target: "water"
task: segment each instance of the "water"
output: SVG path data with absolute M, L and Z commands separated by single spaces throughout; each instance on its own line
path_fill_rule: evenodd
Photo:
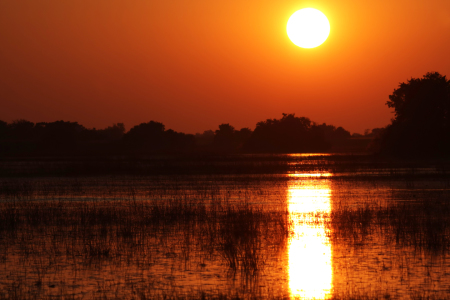
M 369 225 L 368 231 L 362 234 L 363 227 L 356 226 L 352 234 L 336 234 L 336 227 L 330 226 L 330 214 L 344 210 L 353 211 L 367 207 L 387 208 L 402 203 L 412 204 L 425 201 L 447 201 L 450 195 L 449 178 L 432 168 L 366 169 L 362 166 L 355 172 L 324 170 L 302 170 L 299 165 L 321 165 L 313 155 L 309 161 L 289 162 L 294 168 L 283 174 L 236 174 L 133 176 L 107 176 L 64 178 L 48 177 L 9 178 L 1 180 L 1 203 L 41 203 L 47 200 L 60 204 L 59 212 L 76 210 L 78 203 L 98 203 L 120 207 L 137 203 L 150 206 L 172 203 L 202 207 L 249 207 L 268 214 L 287 212 L 291 234 L 284 236 L 274 222 L 268 222 L 269 228 L 260 222 L 257 228 L 235 228 L 225 220 L 212 223 L 199 221 L 181 220 L 177 215 L 169 222 L 167 217 L 150 226 L 145 224 L 129 231 L 121 225 L 99 223 L 88 230 L 82 225 L 58 226 L 41 224 L 5 229 L 0 240 L 0 298 L 43 298 L 68 296 L 87 299 L 101 296 L 109 298 L 154 298 L 166 296 L 174 297 L 223 294 L 228 297 L 327 299 L 334 297 L 404 298 L 431 297 L 445 297 L 450 291 L 450 268 L 447 248 L 442 251 L 432 251 L 390 238 L 393 234 L 388 227 Z M 233 266 L 232 251 L 236 251 L 237 266 Z M 228 235 L 235 244 L 229 245 L 223 235 Z M 49 217 L 57 217 L 49 209 Z

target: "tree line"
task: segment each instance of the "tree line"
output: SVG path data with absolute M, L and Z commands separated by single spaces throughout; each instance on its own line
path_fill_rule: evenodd
M 325 124 L 318 124 L 305 117 L 298 117 L 293 114 L 282 114 L 281 119 L 269 119 L 257 123 L 254 130 L 247 128 L 236 129 L 228 123 L 220 124 L 217 130 L 210 130 L 192 135 L 168 129 L 160 122 L 152 121 L 134 126 L 126 133 L 124 123 L 118 123 L 103 129 L 89 129 L 76 122 L 63 121 L 34 123 L 26 120 L 18 120 L 8 123 L 0 120 L 0 154 L 19 155 L 98 154 L 128 154 L 213 153 L 295 153 L 336 151 L 340 147 L 347 150 L 367 148 L 373 152 L 389 156 L 407 158 L 448 158 L 450 154 L 450 81 L 440 73 L 426 73 L 422 78 L 413 78 L 399 85 L 389 97 L 386 105 L 394 110 L 395 116 L 387 127 L 368 130 L 363 135 L 353 134 L 343 128 Z M 357 140 L 355 148 L 347 147 Z
M 7 154 L 39 155 L 78 154 L 152 154 L 205 152 L 220 153 L 282 153 L 305 152 L 325 152 L 330 150 L 333 145 L 350 138 L 350 132 L 341 127 L 324 124 L 317 124 L 305 117 L 297 117 L 293 114 L 282 114 L 281 119 L 269 119 L 257 123 L 254 130 L 247 128 L 236 129 L 228 123 L 220 124 L 217 130 L 209 130 L 194 135 L 177 132 L 171 129 L 166 129 L 163 123 L 152 121 L 134 126 L 127 133 L 123 123 L 118 123 L 103 129 L 89 129 L 76 122 L 63 121 L 34 123 L 26 120 L 18 120 L 8 123 L 0 120 L 0 153 Z

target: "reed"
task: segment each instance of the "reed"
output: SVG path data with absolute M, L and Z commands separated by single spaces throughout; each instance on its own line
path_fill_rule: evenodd
M 276 254 L 285 243 L 289 235 L 289 220 L 286 212 L 275 213 L 253 208 L 247 205 L 224 205 L 217 202 L 206 205 L 190 199 L 167 201 L 142 201 L 134 200 L 112 201 L 39 201 L 33 200 L 13 201 L 0 203 L 0 247 L 9 259 L 17 259 L 15 266 L 37 275 L 24 280 L 17 276 L 7 288 L 7 292 L 0 293 L 0 299 L 28 298 L 23 295 L 37 292 L 36 298 L 44 298 L 52 294 L 50 274 L 63 265 L 70 266 L 71 272 L 81 272 L 86 268 L 137 266 L 153 266 L 159 260 L 173 260 L 188 269 L 201 264 L 200 261 L 210 261 L 213 256 L 229 268 L 229 277 L 238 274 L 240 278 L 255 279 L 265 269 L 265 262 L 269 257 Z M 148 291 L 143 294 L 150 299 L 157 298 L 159 292 L 152 294 Z M 217 295 L 209 295 L 206 299 L 216 299 Z M 120 290 L 120 298 L 127 294 Z M 175 299 L 182 299 L 186 296 L 180 295 Z M 195 257 L 189 254 L 195 251 Z
M 407 203 L 403 202 L 385 207 L 369 205 L 355 209 L 345 208 L 337 209 L 325 217 L 327 220 L 326 224 L 329 237 L 334 241 L 338 240 L 355 245 L 363 245 L 370 241 L 370 235 L 377 231 L 383 235 L 387 244 L 396 244 L 402 246 L 410 246 L 419 251 L 425 251 L 437 254 L 438 253 L 445 254 L 450 251 L 450 201 L 444 197 L 434 199 L 428 199 Z

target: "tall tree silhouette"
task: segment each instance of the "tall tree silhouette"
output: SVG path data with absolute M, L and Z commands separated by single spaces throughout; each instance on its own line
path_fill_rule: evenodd
M 412 78 L 405 83 L 401 83 L 397 89 L 390 95 L 386 105 L 391 108 L 394 108 L 395 116 L 390 125 L 386 129 L 382 142 L 381 149 L 386 153 L 396 155 L 417 157 L 418 156 L 447 156 L 450 152 L 450 82 L 440 74 L 436 72 L 432 73 L 428 73 L 422 78 Z

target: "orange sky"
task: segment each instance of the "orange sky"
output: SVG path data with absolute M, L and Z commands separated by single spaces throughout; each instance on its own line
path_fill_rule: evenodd
M 186 1 L 174 0 L 1 0 L 0 7 L 0 119 L 10 122 L 21 118 L 33 121 L 77 121 L 87 127 L 103 128 L 117 122 L 125 123 L 127 130 L 135 125 L 152 120 L 164 123 L 167 129 L 191 133 L 217 128 L 220 123 L 229 123 L 237 128 L 248 127 L 254 129 L 256 122 L 271 118 L 280 118 L 283 112 L 309 117 L 312 121 L 342 126 L 352 132 L 363 133 L 364 129 L 385 126 L 393 115 L 385 103 L 398 84 L 412 77 L 419 77 L 434 70 L 450 77 L 450 0 L 343 1 L 195 0 Z M 328 40 L 318 48 L 302 49 L 291 43 L 286 34 L 286 22 L 292 13 L 304 7 L 313 7 L 322 11 L 330 20 L 331 30 Z

